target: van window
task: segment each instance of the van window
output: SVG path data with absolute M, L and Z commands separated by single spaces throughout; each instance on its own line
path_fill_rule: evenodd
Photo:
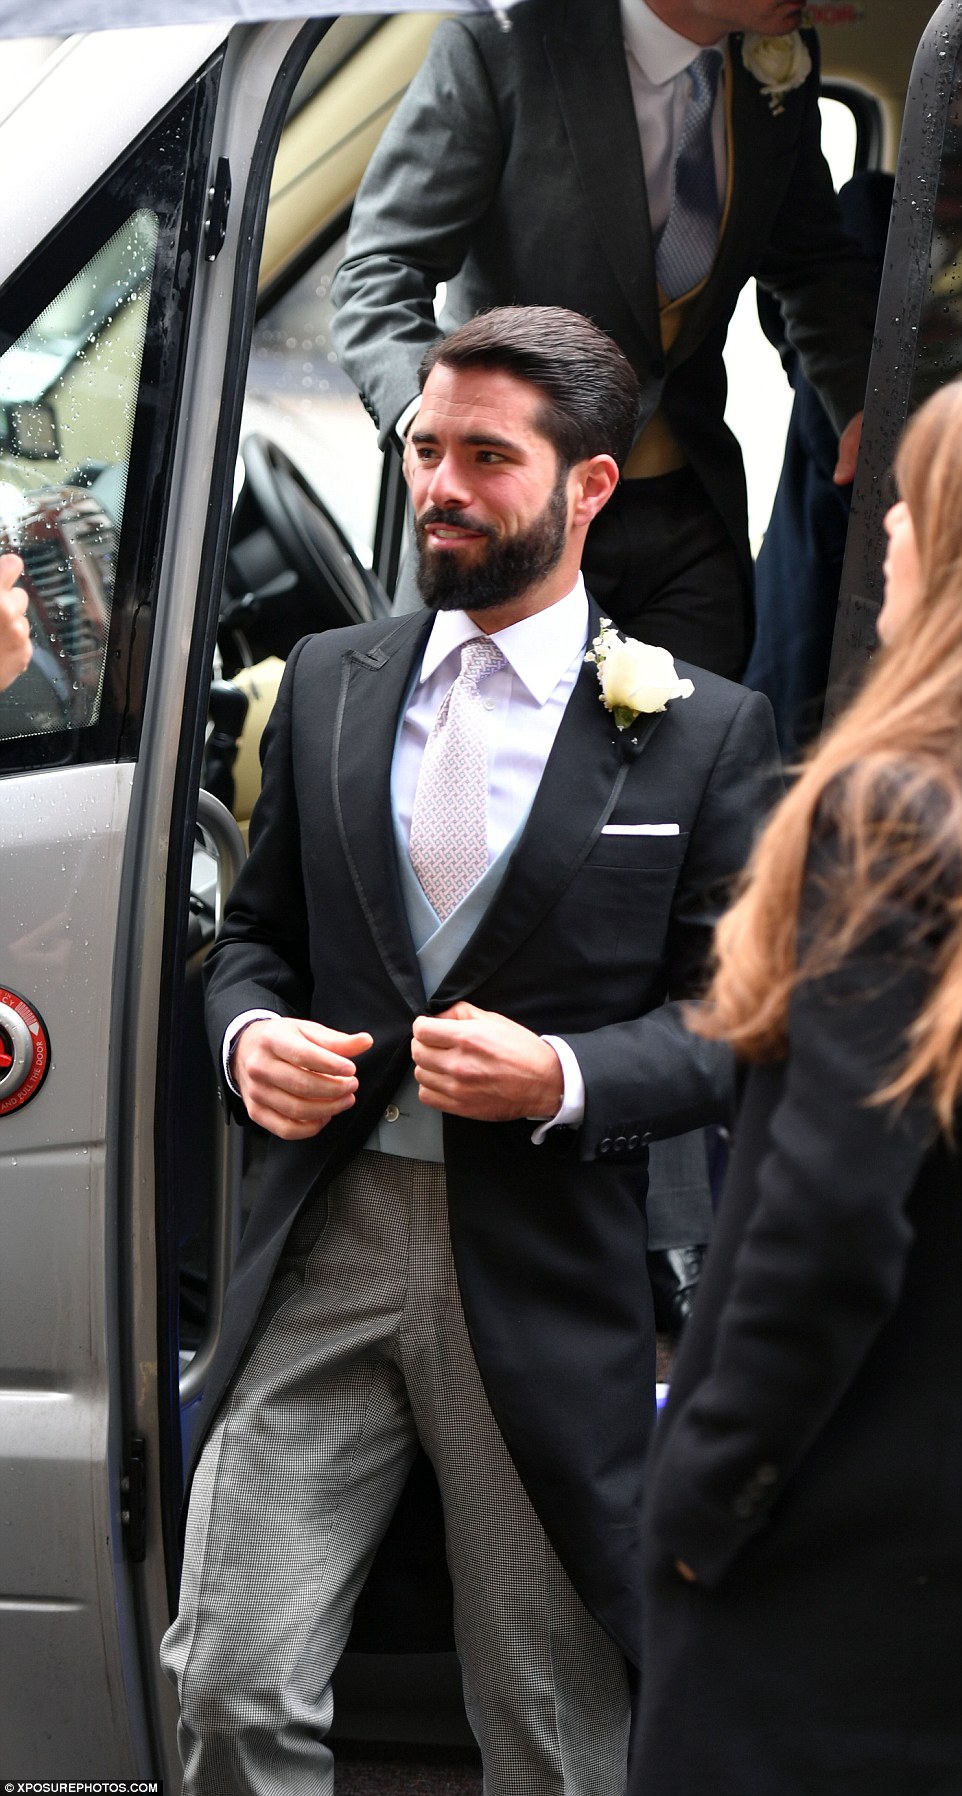
M 849 180 L 860 164 L 859 147 L 859 123 L 853 106 L 844 99 L 823 94 L 819 101 L 822 127 L 821 134 L 822 150 L 831 171 L 836 192 Z
M 32 677 L 19 680 L 0 711 L 0 727 L 7 738 L 94 725 L 100 712 L 132 430 L 145 339 L 147 311 L 158 233 L 156 214 L 143 209 L 135 213 L 0 358 L 0 542 L 20 554 L 24 562 L 34 648 Z
M 257 432 L 278 444 L 323 499 L 364 566 L 371 567 L 382 461 L 375 429 L 339 359 L 330 337 L 332 279 L 344 255 L 345 234 L 341 233 L 306 273 L 266 311 L 255 327 L 245 395 L 242 436 Z
M 742 291 L 730 324 L 724 357 L 730 378 L 726 420 L 741 446 L 745 466 L 749 509 L 749 531 L 753 554 L 757 554 L 769 522 L 778 482 L 794 395 L 783 371 L 778 353 L 763 332 L 758 316 L 756 284 L 752 279 Z M 850 178 L 856 168 L 859 140 L 858 121 L 852 106 L 843 99 L 822 97 L 819 103 L 822 121 L 822 148 L 837 191 Z
M 184 148 L 199 128 L 203 83 L 174 105 L 124 166 L 106 179 L 0 292 L 0 548 L 15 550 L 23 560 L 33 647 L 31 666 L 0 697 L 0 772 L 134 756 L 139 730 L 158 543 L 172 443 L 170 430 L 187 296 L 195 256 L 183 255 L 186 217 L 203 218 L 199 205 L 186 206 L 188 191 L 204 180 L 206 158 Z

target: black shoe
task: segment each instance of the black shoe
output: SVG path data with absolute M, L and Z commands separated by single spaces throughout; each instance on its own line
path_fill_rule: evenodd
M 707 1249 L 703 1244 L 648 1251 L 647 1267 L 653 1295 L 656 1329 L 676 1342 L 679 1338 L 691 1312 Z

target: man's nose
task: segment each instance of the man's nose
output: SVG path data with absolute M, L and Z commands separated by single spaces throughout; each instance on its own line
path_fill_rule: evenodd
M 443 455 L 432 469 L 428 492 L 428 498 L 431 504 L 444 509 L 456 507 L 464 508 L 469 504 L 472 496 L 470 486 L 459 458 L 449 455 Z

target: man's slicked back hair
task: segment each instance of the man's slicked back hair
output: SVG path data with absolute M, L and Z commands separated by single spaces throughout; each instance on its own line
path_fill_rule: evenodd
M 507 374 L 536 386 L 543 398 L 537 426 L 556 449 L 563 471 L 596 454 L 610 454 L 621 468 L 634 440 L 640 404 L 639 383 L 627 358 L 613 340 L 581 314 L 562 307 L 520 306 L 494 308 L 478 315 L 427 350 L 418 372 L 421 389 L 435 365 L 457 369 L 480 368 Z

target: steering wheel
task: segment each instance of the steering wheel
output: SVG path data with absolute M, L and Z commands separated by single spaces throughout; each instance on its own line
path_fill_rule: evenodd
M 369 620 L 389 613 L 391 603 L 377 578 L 361 564 L 347 537 L 300 469 L 277 444 L 255 433 L 242 444 L 245 481 L 232 526 L 222 624 L 225 633 L 240 632 L 258 657 L 270 653 L 285 657 L 297 639 L 307 633 Z

